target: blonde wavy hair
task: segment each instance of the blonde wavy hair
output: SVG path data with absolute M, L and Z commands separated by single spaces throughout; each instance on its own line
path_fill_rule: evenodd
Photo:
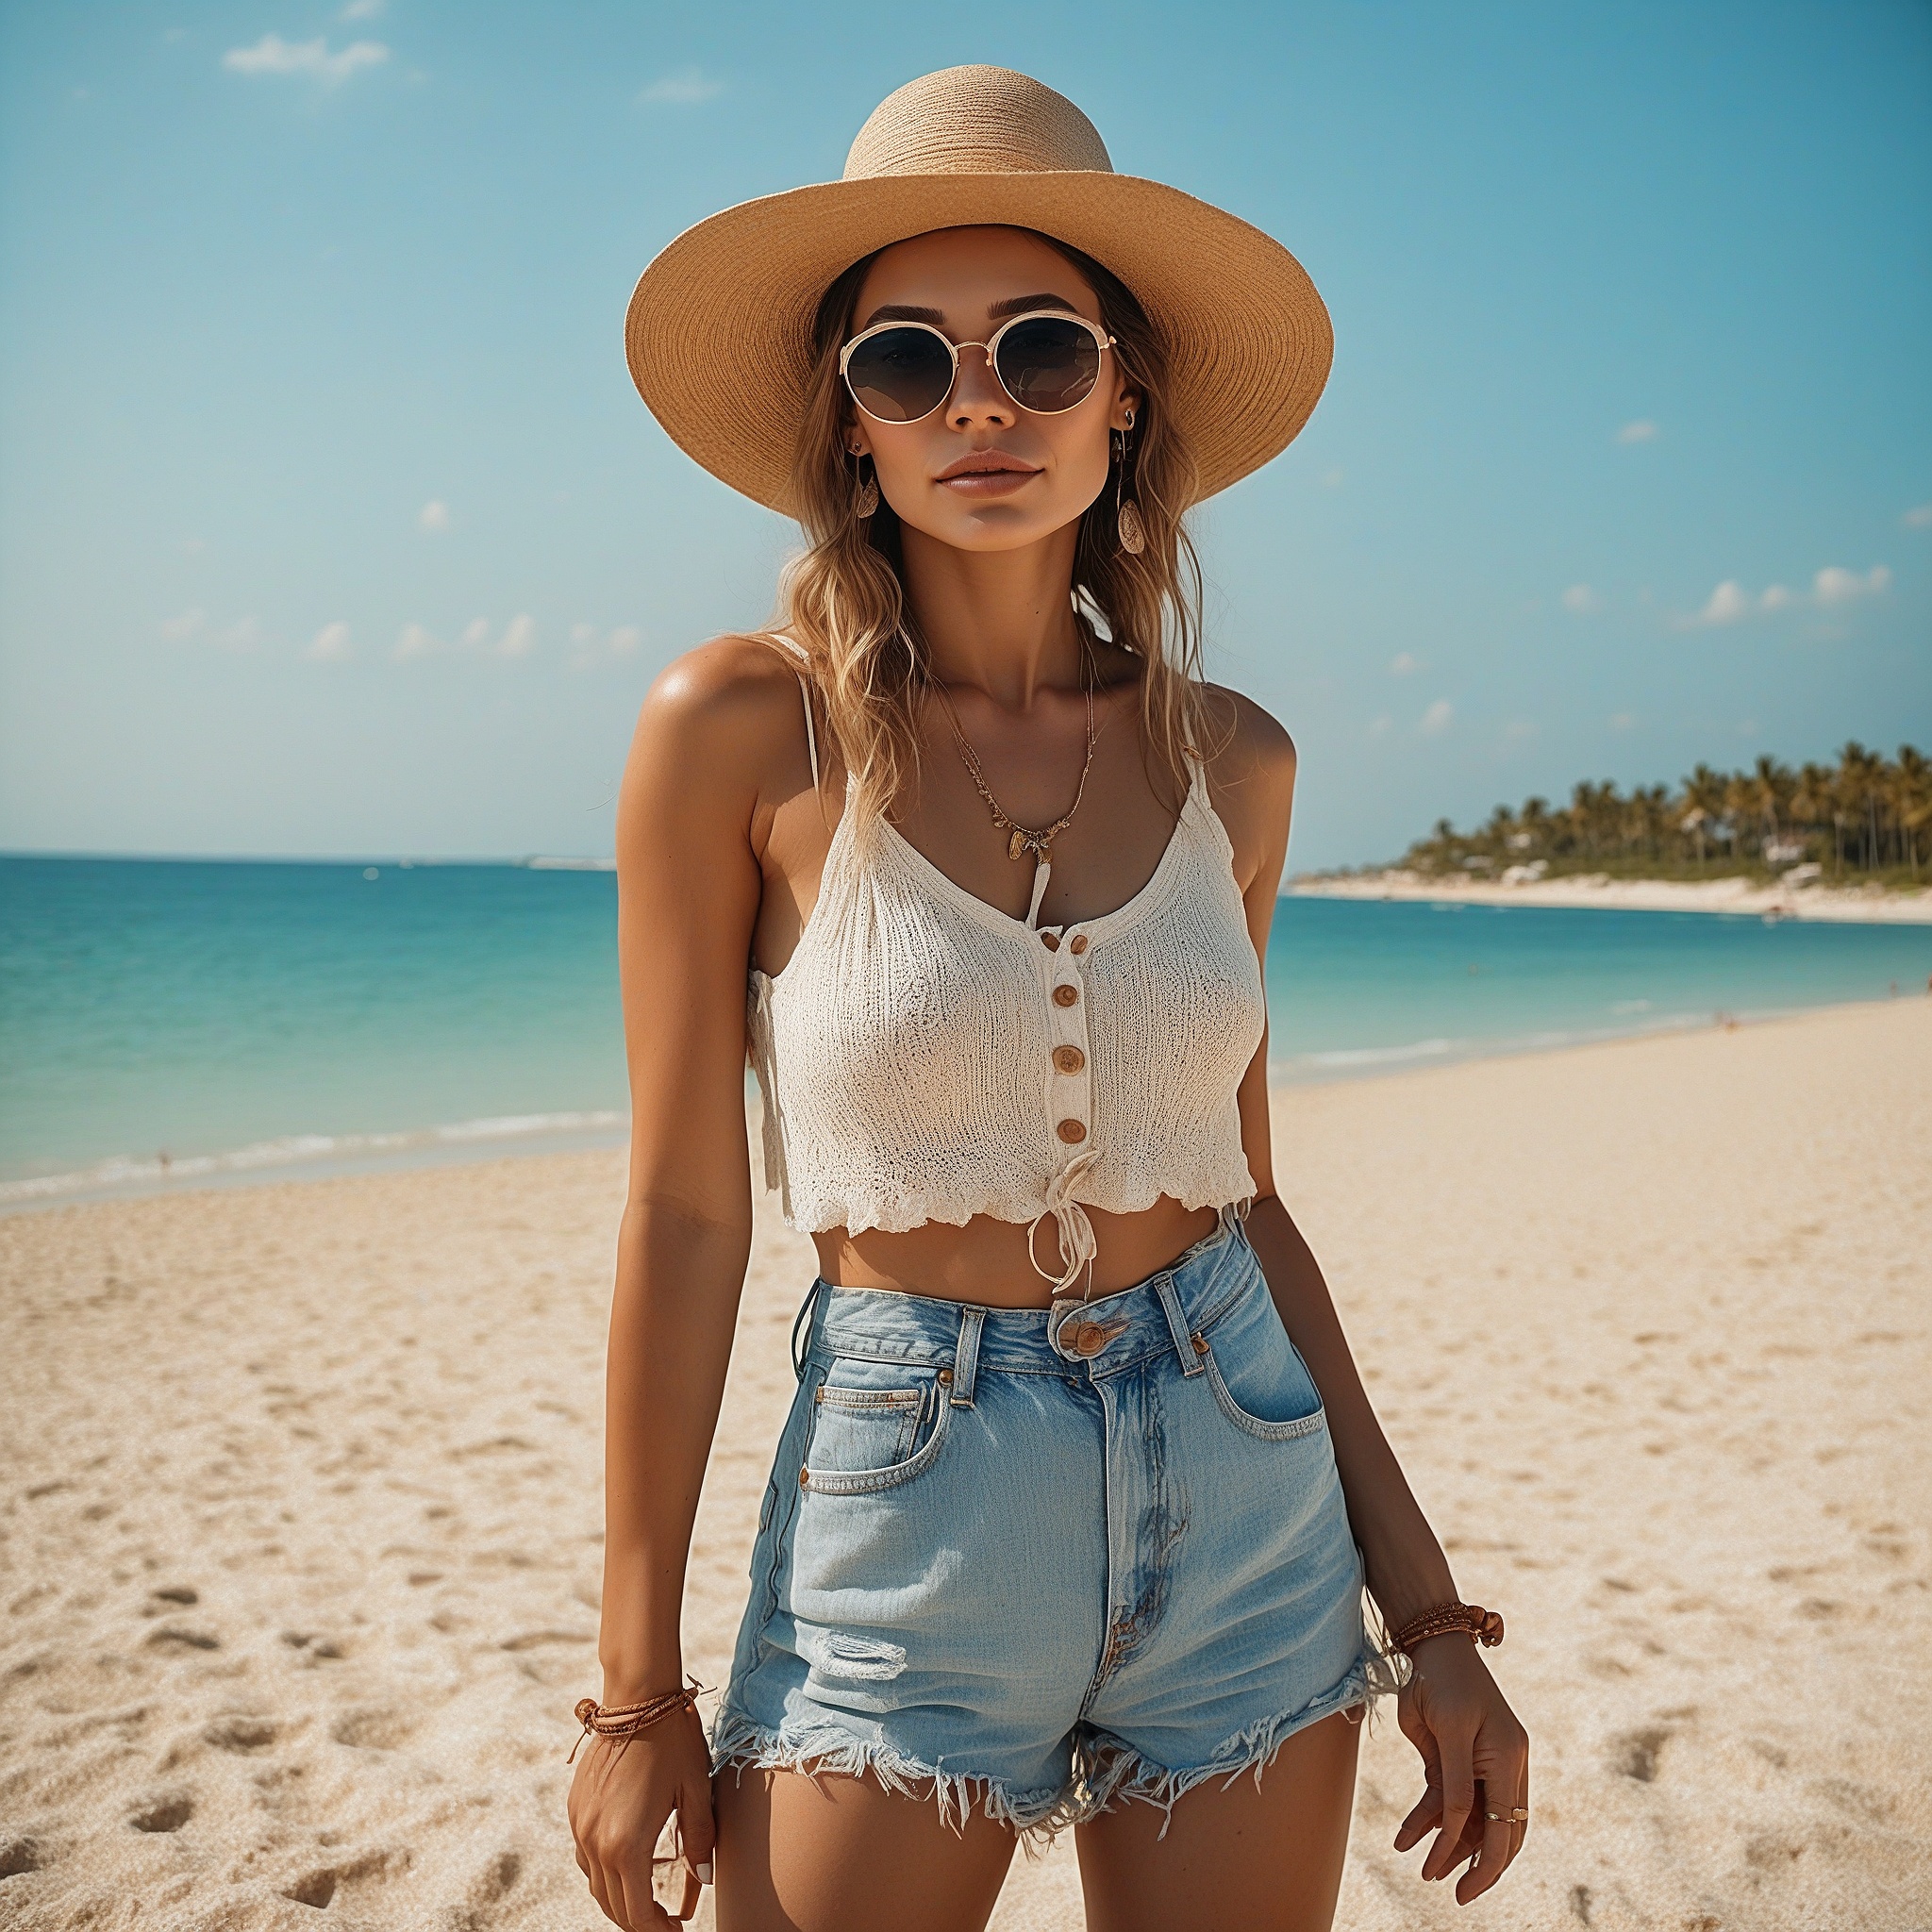
M 794 661 L 802 648 L 840 753 L 855 781 L 854 804 L 863 815 L 888 813 L 916 777 L 919 758 L 918 708 L 930 681 L 924 649 L 904 591 L 899 521 L 884 499 L 868 520 L 853 514 L 859 476 L 844 441 L 847 401 L 838 364 L 860 286 L 875 256 L 868 256 L 839 275 L 821 299 L 815 322 L 815 366 L 796 445 L 792 492 L 808 544 L 782 574 L 777 612 L 769 630 L 755 634 Z M 1039 236 L 1084 276 L 1097 300 L 1123 373 L 1142 398 L 1126 452 L 1124 488 L 1138 502 L 1145 534 L 1145 549 L 1131 556 L 1118 546 L 1115 501 L 1120 457 L 1114 456 L 1108 486 L 1081 518 L 1071 590 L 1077 615 L 1140 660 L 1143 743 L 1154 767 L 1171 780 L 1175 803 L 1188 788 L 1187 758 L 1207 756 L 1208 723 L 1202 687 L 1202 581 L 1198 558 L 1183 522 L 1198 488 L 1194 458 L 1167 405 L 1168 348 L 1131 291 L 1098 262 L 1050 237 Z

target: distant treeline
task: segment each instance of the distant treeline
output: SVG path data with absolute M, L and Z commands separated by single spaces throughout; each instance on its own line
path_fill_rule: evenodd
M 1917 878 L 1932 851 L 1932 775 L 1925 757 L 1907 744 L 1890 760 L 1855 741 L 1845 744 L 1835 767 L 1811 762 L 1794 769 L 1771 757 L 1759 757 L 1750 770 L 1724 774 L 1701 763 L 1674 788 L 1661 784 L 1623 793 L 1613 783 L 1578 783 L 1565 807 L 1532 796 L 1518 809 L 1499 805 L 1480 828 L 1461 834 L 1445 819 L 1408 850 L 1403 863 L 1416 871 L 1497 874 L 1516 866 L 1555 874 L 1596 871 L 1676 876 L 1702 874 L 1714 867 L 1782 874 L 1800 866 L 1816 866 L 1820 875 Z

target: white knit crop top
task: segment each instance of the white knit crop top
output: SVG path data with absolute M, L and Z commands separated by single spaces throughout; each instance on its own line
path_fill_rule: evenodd
M 1264 1035 L 1264 986 L 1232 865 L 1232 848 L 1197 765 L 1174 833 L 1150 880 L 1127 904 L 1103 916 L 1048 929 L 1036 924 L 1047 866 L 1041 863 L 1025 922 L 983 902 L 940 871 L 880 816 L 861 825 L 848 800 L 831 841 L 817 899 L 791 959 L 776 976 L 752 970 L 748 1021 L 752 1060 L 762 1091 L 765 1180 L 779 1190 L 786 1222 L 804 1232 L 911 1229 L 932 1221 L 963 1226 L 976 1213 L 1028 1225 L 1030 1241 L 1050 1215 L 1058 1232 L 1059 1267 L 1034 1266 L 1064 1292 L 1096 1253 L 1086 1206 L 1119 1214 L 1143 1210 L 1167 1194 L 1191 1208 L 1246 1202 L 1256 1191 L 1241 1139 L 1236 1091 Z M 814 781 L 819 768 L 808 687 L 805 706 Z

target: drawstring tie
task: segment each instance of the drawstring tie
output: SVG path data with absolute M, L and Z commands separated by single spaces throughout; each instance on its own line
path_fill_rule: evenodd
M 1063 1294 L 1097 1257 L 1097 1241 L 1090 1219 L 1081 1204 L 1070 1197 L 1073 1187 L 1087 1174 L 1099 1154 L 1098 1146 L 1091 1143 L 1051 1177 L 1044 1191 L 1042 1208 L 1027 1224 L 1028 1257 L 1039 1274 L 1053 1285 L 1057 1294 Z M 1064 1272 L 1057 1275 L 1040 1264 L 1035 1250 L 1035 1232 L 1049 1214 L 1055 1221 Z

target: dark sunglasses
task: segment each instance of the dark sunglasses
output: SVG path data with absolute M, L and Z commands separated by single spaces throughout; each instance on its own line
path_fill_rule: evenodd
M 939 328 L 920 322 L 884 322 L 859 333 L 841 350 L 840 371 L 858 408 L 878 421 L 897 424 L 917 421 L 940 408 L 953 391 L 961 349 L 982 347 L 997 382 L 1015 406 L 1034 413 L 1062 413 L 1074 408 L 1093 391 L 1102 356 L 1115 341 L 1097 325 L 1073 314 L 1039 311 L 1010 317 L 984 342 L 953 343 Z

